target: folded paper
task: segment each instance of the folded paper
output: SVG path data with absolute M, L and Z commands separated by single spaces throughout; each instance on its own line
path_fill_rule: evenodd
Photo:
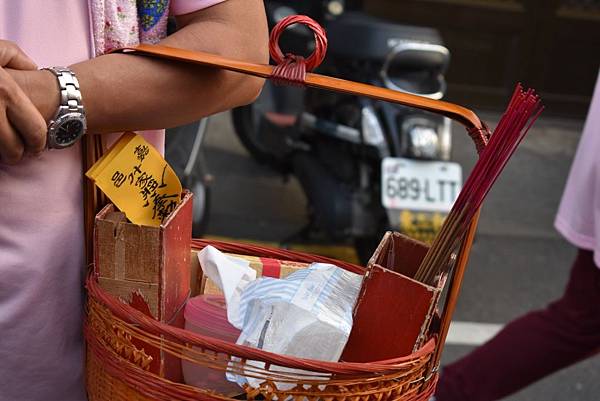
M 127 132 L 111 148 L 108 152 L 91 167 L 86 174 L 128 218 L 134 224 L 158 227 L 169 214 L 175 210 L 181 199 L 182 187 L 178 178 L 173 170 L 156 149 L 141 136 L 134 133 Z

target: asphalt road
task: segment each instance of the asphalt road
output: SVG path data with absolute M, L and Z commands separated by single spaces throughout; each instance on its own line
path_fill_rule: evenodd
M 553 119 L 541 119 L 523 143 L 488 196 L 481 217 L 477 235 L 454 320 L 466 322 L 504 324 L 513 318 L 533 309 L 542 307 L 561 294 L 567 278 L 569 267 L 575 253 L 574 248 L 560 238 L 553 228 L 553 220 L 583 122 Z M 302 227 L 306 219 L 304 195 L 294 179 L 287 181 L 256 163 L 250 158 L 233 133 L 228 114 L 221 114 L 211 118 L 205 151 L 210 173 L 215 177 L 212 186 L 212 204 L 208 234 L 213 235 L 273 242 L 280 241 Z M 537 400 L 552 401 L 600 400 L 600 357 L 596 356 L 551 376 L 507 399 L 513 401 Z M 475 151 L 462 127 L 454 126 L 454 159 L 462 164 L 466 173 L 475 162 Z M 470 351 L 474 347 L 450 344 L 445 347 L 444 362 L 449 362 Z M 499 116 L 482 114 L 483 119 L 493 124 Z M 348 252 L 348 248 L 339 248 L 340 252 Z

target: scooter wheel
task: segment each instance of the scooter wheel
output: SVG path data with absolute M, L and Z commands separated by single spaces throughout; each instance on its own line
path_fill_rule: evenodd
M 257 135 L 255 128 L 253 105 L 248 105 L 235 108 L 231 111 L 234 129 L 239 139 L 250 154 L 256 161 L 262 164 L 272 164 L 274 157 L 269 152 L 263 149 L 256 139 Z
M 194 198 L 192 216 L 192 234 L 194 238 L 200 238 L 206 233 L 209 222 L 211 199 L 211 194 L 210 187 L 201 179 L 196 179 L 192 184 L 192 190 L 194 194 Z
M 272 169 L 282 174 L 287 174 L 289 171 L 289 167 L 286 163 L 285 150 L 281 149 L 277 152 L 268 145 L 264 143 L 264 132 L 260 132 L 259 123 L 254 120 L 257 114 L 252 103 L 250 105 L 239 107 L 232 110 L 232 120 L 235 132 L 241 142 L 250 155 L 255 161 Z

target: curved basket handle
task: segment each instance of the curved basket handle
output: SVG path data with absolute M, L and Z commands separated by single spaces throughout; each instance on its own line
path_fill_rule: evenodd
M 141 44 L 137 46 L 120 48 L 113 52 L 144 55 L 219 68 L 285 83 L 329 90 L 342 93 L 368 97 L 379 100 L 387 101 L 443 115 L 464 125 L 475 144 L 479 154 L 486 145 L 490 136 L 490 131 L 474 112 L 464 107 L 454 104 L 389 89 L 308 72 L 319 65 L 326 52 L 327 42 L 323 29 L 313 20 L 305 16 L 290 16 L 285 18 L 276 25 L 271 34 L 270 43 L 271 56 L 279 63 L 275 66 L 251 63 L 232 59 L 208 53 L 156 45 Z M 286 27 L 296 23 L 302 23 L 308 26 L 313 32 L 315 36 L 315 52 L 307 59 L 291 54 L 283 55 L 277 43 L 280 35 Z

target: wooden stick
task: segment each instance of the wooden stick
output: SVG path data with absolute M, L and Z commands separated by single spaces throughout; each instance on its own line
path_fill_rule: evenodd
M 452 317 L 455 309 L 467 266 L 473 241 L 475 236 L 480 213 L 479 209 L 472 220 L 468 231 L 460 248 L 456 266 L 452 275 L 449 291 L 441 319 L 441 323 L 437 346 L 433 358 L 431 369 L 437 369 L 445 343 Z
M 485 126 L 472 110 L 450 103 L 388 89 L 312 73 L 306 73 L 305 82 L 307 86 L 322 89 L 326 89 L 359 96 L 365 96 L 380 100 L 388 101 L 433 112 L 444 115 L 459 122 L 468 129 L 487 130 Z M 225 69 L 263 78 L 270 78 L 273 72 L 273 66 L 269 65 L 257 64 L 231 59 L 208 53 L 181 49 L 158 45 L 151 45 L 141 44 L 134 47 L 127 47 L 117 50 L 126 54 L 134 54 L 158 56 L 163 58 Z

